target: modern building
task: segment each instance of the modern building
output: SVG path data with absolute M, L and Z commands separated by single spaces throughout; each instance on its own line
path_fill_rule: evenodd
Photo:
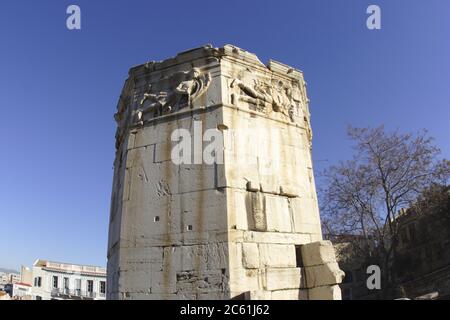
M 374 264 L 378 265 L 380 263 L 369 260 L 366 253 L 362 251 L 358 248 L 362 247 L 363 237 L 356 235 L 345 234 L 347 235 L 332 236 L 328 235 L 324 236 L 333 242 L 340 268 L 345 271 L 345 276 L 340 286 L 343 300 L 375 300 L 382 299 L 382 293 L 378 290 L 369 290 L 366 283 L 368 275 L 366 271 L 368 266 Z
M 26 284 L 31 285 L 33 281 L 32 270 L 31 268 L 25 266 L 21 266 L 20 277 L 20 282 Z
M 426 197 L 409 208 L 399 211 L 394 221 L 398 232 L 398 243 L 394 251 L 394 258 L 390 265 L 390 271 L 392 275 L 392 284 L 396 292 L 391 293 L 397 298 L 406 297 L 410 299 L 423 299 L 435 295 L 437 299 L 450 299 L 450 187 L 441 187 L 430 196 Z M 369 259 L 367 253 L 361 250 L 363 237 L 354 235 L 327 235 L 326 238 L 333 241 L 337 254 L 339 265 L 345 272 L 345 277 L 340 285 L 343 300 L 352 300 L 383 299 L 381 290 L 368 290 L 366 283 L 368 275 L 366 271 L 367 267 L 372 264 L 381 265 L 378 261 Z
M 32 294 L 34 300 L 78 300 L 82 299 L 95 300 L 104 300 L 106 296 L 106 268 L 101 267 L 62 263 L 38 259 L 33 266 L 33 279 Z
M 398 227 L 399 239 L 399 244 L 394 252 L 396 257 L 395 274 L 396 280 L 401 286 L 405 294 L 409 297 L 420 296 L 432 292 L 437 292 L 440 299 L 450 299 L 450 293 L 450 187 L 445 187 L 441 192 L 443 199 L 440 206 L 435 206 L 429 205 L 428 212 L 417 211 L 415 206 L 402 211 L 396 219 Z
M 0 284 L 4 285 L 8 284 L 12 284 L 18 282 L 20 282 L 21 278 L 20 274 L 15 273 L 11 273 L 3 272 L 5 273 L 0 273 Z
M 32 285 L 31 285 L 27 283 L 18 282 L 13 284 L 13 288 L 12 295 L 14 299 L 21 300 L 31 300 L 32 296 Z
M 9 282 L 8 279 L 8 274 L 3 272 L 0 272 L 0 285 L 4 286 L 5 285 Z

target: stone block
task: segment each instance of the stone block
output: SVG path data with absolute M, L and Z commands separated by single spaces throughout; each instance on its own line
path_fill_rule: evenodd
M 217 183 L 216 179 L 217 175 L 217 167 L 213 165 L 201 164 L 182 164 L 178 166 L 178 173 L 179 177 L 178 179 L 179 185 L 178 189 L 180 193 L 184 193 L 196 191 L 201 191 L 209 189 L 215 189 Z
M 242 244 L 243 243 L 237 242 L 231 242 L 228 244 L 229 258 L 229 268 L 232 269 L 243 269 Z
M 264 283 L 266 290 L 274 290 L 295 289 L 304 288 L 304 278 L 300 268 L 268 268 L 265 272 L 265 283 Z
M 163 263 L 163 248 L 159 247 L 145 247 L 141 248 L 131 247 L 124 247 L 120 249 L 122 256 L 123 262 L 123 266 L 126 270 L 130 270 L 143 271 L 151 269 L 153 271 L 162 271 Z
M 175 293 L 176 291 L 176 277 L 175 272 L 172 271 L 174 270 L 164 270 L 166 271 L 158 272 L 152 272 L 150 276 L 151 282 L 151 292 L 154 293 L 162 293 L 166 294 Z
M 180 272 L 176 274 L 176 284 L 177 292 L 182 293 L 207 293 L 211 292 L 212 293 L 221 292 L 223 288 L 223 284 L 224 276 L 221 270 L 205 270 L 203 271 L 186 271 Z
M 345 273 L 341 270 L 336 262 L 329 263 L 315 266 L 305 267 L 306 280 L 306 284 L 308 288 L 310 288 L 328 285 L 332 285 L 341 283 Z
M 294 245 L 276 244 L 271 244 L 265 243 L 263 244 L 259 244 L 259 255 L 262 268 L 263 267 L 275 267 L 286 268 L 291 267 L 296 268 L 296 254 Z
M 288 201 L 286 197 L 279 196 L 275 195 L 266 194 L 264 198 L 265 200 L 265 210 L 267 222 L 267 231 L 286 232 L 292 232 L 291 218 L 290 211 L 288 205 Z
M 120 277 L 119 284 L 122 290 L 128 292 L 143 292 L 150 293 L 152 289 L 153 283 L 153 279 L 154 273 L 148 270 L 120 270 Z
M 263 232 L 251 231 L 247 231 L 242 233 L 243 241 L 248 242 L 264 243 L 283 244 L 299 244 L 297 245 L 308 243 L 312 240 L 310 234 L 289 233 L 273 232 Z
M 243 264 L 244 268 L 251 269 L 255 269 L 259 268 L 260 264 L 260 260 L 259 257 L 260 257 L 258 249 L 258 245 L 255 243 L 243 243 L 242 246 L 242 252 Z
M 310 237 L 312 242 L 323 241 L 322 233 L 320 232 L 318 233 L 316 233 L 310 234 Z
M 303 266 L 307 267 L 310 266 L 321 265 L 327 263 L 335 262 L 336 260 L 334 248 L 330 241 L 319 241 L 305 244 L 301 246 L 301 251 Z
M 252 210 L 251 205 L 250 195 L 247 191 L 231 188 L 227 190 L 227 194 L 229 205 L 231 208 L 230 215 L 228 216 L 229 226 L 234 226 L 238 230 L 249 230 L 249 220 L 252 220 L 251 214 Z
M 341 290 L 339 286 L 338 285 L 335 285 L 331 286 L 325 286 L 313 288 L 308 290 L 309 299 L 312 300 L 340 300 L 342 299 L 341 294 Z
M 272 292 L 270 291 L 262 290 L 259 290 L 255 291 L 251 291 L 249 295 L 250 295 L 249 298 L 251 300 L 272 300 Z
M 251 217 L 249 227 L 254 230 L 261 231 L 267 231 L 268 227 L 267 214 L 264 194 L 260 192 L 252 192 L 248 195 L 250 196 L 251 213 Z
M 169 247 L 164 248 L 164 267 L 169 267 L 177 271 L 183 271 L 221 269 L 228 267 L 228 253 L 227 244 L 223 243 L 211 243 L 206 245 L 196 245 Z
M 272 291 L 271 299 L 276 300 L 308 300 L 308 290 L 304 289 L 296 289 L 292 290 L 280 290 Z
M 230 291 L 234 292 L 238 292 L 257 291 L 261 289 L 260 282 L 260 277 L 261 271 L 254 269 L 230 269 L 230 279 L 229 277 L 230 283 Z
M 317 209 L 315 205 L 315 200 L 311 198 L 299 197 L 301 198 L 293 198 L 289 199 L 290 207 L 292 212 L 294 223 L 294 228 L 295 232 L 308 233 L 321 233 L 320 228 L 320 217 Z

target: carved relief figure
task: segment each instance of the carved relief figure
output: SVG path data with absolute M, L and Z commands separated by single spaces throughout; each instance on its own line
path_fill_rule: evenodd
M 152 89 L 152 85 L 149 85 L 148 92 L 143 94 L 144 95 L 140 103 L 141 108 L 138 108 L 136 111 L 137 119 L 142 125 L 144 113 L 145 114 L 149 112 L 153 112 L 153 116 L 162 115 L 172 111 L 172 106 L 166 102 L 168 102 L 168 96 L 167 92 L 151 93 Z M 144 107 L 144 104 L 149 101 L 148 105 Z
M 268 114 L 272 111 L 281 113 L 288 117 L 292 121 L 294 121 L 294 116 L 297 103 L 293 97 L 294 93 L 297 94 L 297 92 L 291 85 L 287 85 L 280 80 L 274 81 L 270 84 L 254 79 L 252 79 L 253 85 L 246 84 L 238 78 L 237 78 L 232 81 L 230 88 L 240 88 L 240 93 L 231 95 L 234 104 L 236 99 L 255 105 L 256 110 Z
M 187 101 L 187 105 L 192 108 L 192 103 L 199 95 L 203 93 L 208 86 L 211 80 L 210 73 L 202 74 L 197 68 L 193 68 L 188 74 L 188 79 L 183 81 L 175 88 L 175 92 L 181 97 L 185 96 Z
M 239 79 L 234 79 L 231 84 L 231 88 L 239 88 L 244 94 L 240 93 L 232 96 L 232 100 L 238 99 L 245 102 L 255 105 L 257 111 L 267 113 L 267 107 L 269 107 L 272 102 L 271 91 L 270 87 L 265 86 L 254 79 L 253 80 L 254 83 L 253 86 L 248 85 Z
M 293 106 L 292 92 L 289 87 L 288 87 L 281 81 L 276 81 L 273 85 L 274 90 L 273 91 L 273 109 L 275 112 L 279 112 L 289 117 L 291 113 L 293 116 L 294 104 Z M 294 120 L 291 118 L 292 122 Z
M 161 83 L 167 82 L 167 90 L 156 92 L 150 84 L 140 103 L 140 107 L 136 111 L 137 122 L 142 124 L 144 119 L 144 115 L 148 113 L 152 113 L 152 116 L 155 117 L 171 113 L 186 107 L 192 108 L 194 100 L 205 92 L 211 81 L 211 77 L 209 73 L 201 73 L 198 68 L 193 68 L 192 70 L 184 72 L 178 72 L 169 77 L 160 80 Z

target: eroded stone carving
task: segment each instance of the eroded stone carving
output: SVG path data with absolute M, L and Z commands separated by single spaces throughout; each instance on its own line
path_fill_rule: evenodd
M 211 81 L 211 77 L 209 73 L 201 73 L 197 67 L 184 72 L 178 72 L 165 79 L 162 79 L 161 82 L 169 82 L 169 87 L 164 91 L 157 91 L 151 83 L 144 94 L 135 113 L 137 122 L 142 124 L 146 114 L 151 114 L 151 117 L 156 117 L 174 112 L 187 107 L 192 108 L 194 101 L 206 91 Z
M 296 81 L 291 81 L 292 83 L 283 82 L 282 80 L 273 80 L 269 83 L 256 79 L 252 79 L 253 84 L 249 85 L 237 77 L 231 83 L 230 87 L 241 89 L 232 94 L 232 100 L 234 104 L 237 100 L 246 102 L 255 106 L 255 110 L 263 113 L 270 114 L 272 111 L 281 113 L 289 118 L 294 123 L 294 114 L 299 109 L 301 102 L 301 94 L 298 82 Z
M 128 96 L 124 96 L 120 95 L 119 102 L 117 107 L 117 111 L 114 115 L 114 118 L 117 124 L 117 128 L 115 137 L 116 139 L 116 150 L 119 150 L 120 146 L 122 145 L 126 129 L 126 121 L 127 123 L 126 115 L 127 109 L 130 103 L 131 99 L 131 97 L 127 95 Z

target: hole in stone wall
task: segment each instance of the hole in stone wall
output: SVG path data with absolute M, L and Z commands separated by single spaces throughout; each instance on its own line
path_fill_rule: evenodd
M 297 245 L 295 246 L 296 258 L 296 267 L 298 268 L 302 268 L 303 266 L 303 264 L 301 252 L 301 245 Z
M 221 131 L 228 130 L 228 126 L 227 126 L 224 124 L 218 124 L 217 127 L 217 129 Z
M 188 231 L 192 231 L 193 230 L 193 226 L 192 225 L 188 225 L 187 228 Z
M 160 217 L 159 216 L 155 216 L 154 218 L 154 222 L 156 222 L 160 221 Z

